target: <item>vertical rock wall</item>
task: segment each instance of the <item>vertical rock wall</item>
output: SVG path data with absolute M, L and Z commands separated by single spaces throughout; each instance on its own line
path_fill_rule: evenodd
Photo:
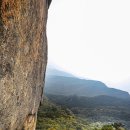
M 37 112 L 41 99 L 43 92 L 44 77 L 46 68 L 47 58 L 47 46 L 46 31 L 47 11 L 48 5 L 46 0 L 0 0 L 0 130 L 35 130 Z

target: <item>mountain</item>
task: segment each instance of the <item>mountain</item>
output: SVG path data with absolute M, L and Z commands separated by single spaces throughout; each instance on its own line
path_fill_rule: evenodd
M 69 108 L 78 119 L 79 119 L 78 122 L 81 122 L 81 118 L 82 119 L 89 124 L 92 124 L 92 127 L 96 122 L 99 124 L 98 122 L 105 123 L 112 123 L 117 122 L 115 123 L 121 122 L 126 129 L 130 129 L 130 110 L 129 112 L 130 106 L 130 96 L 127 92 L 112 88 L 110 88 L 102 82 L 101 81 L 91 80 L 82 79 L 65 72 L 60 70 L 60 71 L 56 69 L 52 69 L 51 71 L 47 70 L 46 82 L 45 87 L 45 94 L 51 102 L 60 106 L 64 108 Z M 59 121 L 61 125 L 63 121 Z M 96 124 L 96 126 L 100 126 L 98 125 Z M 86 129 L 90 129 L 90 127 Z
M 68 96 L 73 95 L 89 97 L 93 97 L 103 95 L 105 95 L 120 98 L 130 98 L 130 97 L 129 93 L 124 91 L 113 88 L 110 88 L 103 83 L 104 82 L 92 80 L 81 79 L 70 74 L 59 70 L 53 69 L 49 69 L 51 70 L 47 70 L 47 73 L 45 87 L 45 93 L 49 94 L 58 95 L 63 95 Z
M 57 95 L 46 94 L 46 95 L 49 99 L 57 104 L 64 106 L 66 106 L 70 108 L 76 107 L 83 108 L 94 108 L 104 106 L 106 107 L 109 106 L 117 107 L 118 105 L 118 107 L 121 106 L 125 107 L 130 108 L 130 99 L 126 100 L 127 99 L 121 99 L 114 97 L 104 95 L 100 96 L 90 97 L 86 97 L 80 96 L 80 97 L 75 95 L 71 96 Z

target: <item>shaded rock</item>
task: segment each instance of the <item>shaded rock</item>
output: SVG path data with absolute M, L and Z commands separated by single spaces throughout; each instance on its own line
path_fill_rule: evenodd
M 37 115 L 38 108 L 42 98 L 44 81 L 47 59 L 47 48 L 46 27 L 48 4 L 46 0 L 0 0 L 0 130 L 34 130 L 36 125 Z
M 48 4 L 48 9 L 50 5 L 52 1 L 52 0 L 47 0 Z

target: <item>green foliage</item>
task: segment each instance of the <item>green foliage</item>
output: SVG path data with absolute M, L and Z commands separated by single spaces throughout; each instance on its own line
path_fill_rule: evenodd
M 115 124 L 108 125 L 104 125 L 101 130 L 125 130 L 125 127 L 124 129 L 122 123 L 113 123 Z
M 111 126 L 113 125 L 104 125 L 101 130 L 113 130 L 115 129 Z
M 83 130 L 82 128 L 77 121 L 77 120 L 70 110 L 59 106 L 57 106 L 54 104 L 50 102 L 50 103 L 46 100 L 44 105 L 40 107 L 38 114 L 38 119 L 37 128 L 35 129 L 40 130 Z
M 116 130 L 124 130 L 123 125 L 123 124 L 119 122 L 120 123 L 114 123 L 113 126 Z

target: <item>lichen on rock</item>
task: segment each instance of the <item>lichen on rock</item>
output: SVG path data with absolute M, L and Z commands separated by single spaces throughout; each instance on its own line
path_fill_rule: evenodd
M 36 117 L 39 105 L 42 99 L 44 80 L 46 68 L 47 60 L 47 47 L 46 28 L 48 5 L 46 0 L 0 0 L 0 130 L 34 130 L 36 123 Z

